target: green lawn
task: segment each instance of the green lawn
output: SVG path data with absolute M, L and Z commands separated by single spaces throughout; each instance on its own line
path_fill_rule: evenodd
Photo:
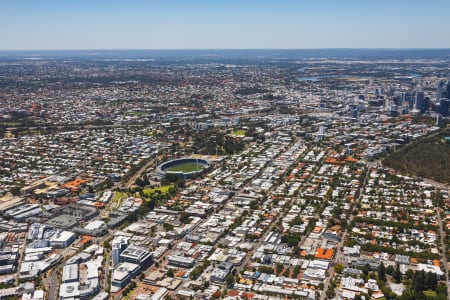
M 135 111 L 131 112 L 132 115 L 137 116 L 145 116 L 149 115 L 149 112 L 141 111 Z
M 203 166 L 201 163 L 189 162 L 190 163 L 185 163 L 174 166 L 167 169 L 167 171 L 178 172 L 189 172 L 198 171 L 202 170 Z
M 174 185 L 166 185 L 156 188 L 147 188 L 143 190 L 144 195 L 147 197 L 151 196 L 153 194 L 158 191 L 160 191 L 162 195 L 168 193 L 169 189 L 174 187 Z
M 437 297 L 437 293 L 435 291 L 429 290 L 425 290 L 427 291 L 423 291 L 424 295 L 428 298 L 433 298 Z
M 237 129 L 239 130 L 235 130 L 231 133 L 234 135 L 241 136 L 245 136 L 245 135 L 247 131 L 243 129 Z
M 0 125 L 11 127 L 17 126 L 21 124 L 22 123 L 16 122 L 0 122 Z
M 114 202 L 118 202 L 123 199 L 124 199 L 129 196 L 129 194 L 125 192 L 121 192 L 115 191 L 117 192 L 114 192 L 113 200 Z

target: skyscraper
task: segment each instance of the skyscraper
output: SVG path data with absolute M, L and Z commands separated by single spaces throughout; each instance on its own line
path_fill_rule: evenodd
M 417 91 L 415 97 L 415 108 L 419 110 L 424 111 L 426 108 L 424 104 L 424 92 L 420 91 Z
M 440 81 L 437 88 L 436 95 L 436 101 L 440 101 L 441 97 L 442 98 L 444 90 L 444 82 L 442 81 Z
M 450 78 L 447 82 L 446 87 L 446 98 L 449 99 L 450 99 Z
M 113 266 L 116 266 L 120 261 L 120 255 L 128 246 L 128 238 L 123 236 L 117 236 L 113 239 L 112 244 L 112 254 Z
M 320 125 L 318 133 L 318 138 L 319 140 L 323 140 L 325 136 L 326 131 L 326 127 L 322 125 Z
M 442 115 L 445 116 L 449 116 L 450 100 L 442 98 L 440 101 L 440 110 Z
M 423 104 L 424 109 L 422 110 L 427 111 L 430 109 L 430 99 L 429 97 L 425 97 Z
M 413 109 L 414 102 L 413 99 L 412 94 L 409 92 L 405 92 L 407 93 L 402 94 L 403 102 L 407 102 L 408 104 L 409 109 Z

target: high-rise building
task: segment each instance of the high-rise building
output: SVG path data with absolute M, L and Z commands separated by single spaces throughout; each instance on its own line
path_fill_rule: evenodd
M 318 134 L 318 138 L 319 140 L 323 140 L 325 136 L 326 131 L 326 127 L 322 125 L 319 128 Z
M 444 98 L 440 100 L 440 111 L 443 116 L 449 116 L 450 100 L 448 99 L 444 99 Z
M 442 116 L 442 115 L 438 113 L 437 115 L 436 113 L 436 126 L 437 126 L 441 127 L 443 123 Z
M 388 89 L 388 96 L 392 96 L 390 97 L 394 96 L 395 90 L 392 84 L 391 84 Z
M 375 92 L 377 96 L 378 95 L 384 95 L 384 88 L 382 87 L 378 87 Z
M 405 92 L 407 93 L 402 94 L 403 102 L 407 102 L 411 110 L 414 107 L 410 105 L 413 105 L 412 96 L 413 95 L 409 92 Z
M 392 101 L 393 101 L 395 105 L 400 106 L 402 106 L 403 102 L 402 97 L 402 95 L 396 95 L 392 97 Z
M 437 88 L 436 95 L 436 100 L 438 101 L 442 98 L 444 90 L 444 82 L 442 81 L 440 81 Z
M 434 109 L 432 110 L 439 114 L 441 113 L 441 104 L 439 103 L 433 103 L 432 108 Z
M 116 266 L 120 261 L 120 255 L 128 246 L 128 238 L 123 236 L 117 236 L 113 239 L 112 244 L 112 256 L 113 266 Z
M 447 82 L 446 87 L 446 98 L 449 99 L 450 99 L 450 78 Z
M 430 109 L 430 99 L 429 97 L 425 97 L 424 100 L 423 105 L 424 109 L 422 110 L 427 111 Z
M 415 99 L 414 97 L 410 97 L 408 101 L 408 106 L 410 110 L 414 109 L 414 105 Z
M 424 111 L 426 109 L 424 101 L 425 97 L 424 96 L 424 92 L 421 91 L 417 91 L 415 97 L 415 108 L 419 110 Z

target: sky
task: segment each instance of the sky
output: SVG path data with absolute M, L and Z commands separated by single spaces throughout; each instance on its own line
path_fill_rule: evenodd
M 281 49 L 341 48 L 450 48 L 450 0 L 257 0 L 0 0 L 0 50 L 49 50 L 72 49 Z

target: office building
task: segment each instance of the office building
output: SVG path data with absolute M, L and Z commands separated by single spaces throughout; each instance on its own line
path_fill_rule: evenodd
M 130 245 L 125 250 L 124 249 L 120 255 L 120 262 L 124 262 L 136 264 L 140 265 L 144 270 L 150 266 L 153 262 L 153 253 L 141 247 Z
M 436 100 L 439 101 L 443 96 L 444 86 L 444 82 L 442 81 L 440 81 L 437 88 L 436 93 Z
M 128 237 L 121 236 L 117 236 L 113 239 L 112 244 L 112 254 L 113 266 L 115 266 L 120 263 L 120 255 L 128 246 Z
M 124 287 L 134 278 L 140 273 L 141 269 L 141 267 L 137 264 L 130 263 L 126 262 L 122 263 L 120 263 L 114 270 L 112 274 L 111 286 L 111 290 L 112 292 L 116 292 L 123 288 Z
M 415 97 L 415 108 L 419 110 L 424 111 L 426 109 L 425 105 L 424 101 L 425 102 L 424 92 L 421 91 L 417 91 Z
M 176 255 L 172 255 L 168 257 L 168 263 L 169 265 L 181 267 L 186 268 L 190 268 L 194 266 L 195 262 L 195 260 L 194 259 L 190 257 L 185 257 Z
M 440 102 L 440 112 L 445 118 L 445 116 L 449 116 L 450 100 L 448 99 L 441 99 Z
M 63 267 L 62 282 L 65 283 L 69 283 L 78 282 L 79 280 L 79 271 L 78 264 L 69 264 L 71 265 L 66 265 Z

